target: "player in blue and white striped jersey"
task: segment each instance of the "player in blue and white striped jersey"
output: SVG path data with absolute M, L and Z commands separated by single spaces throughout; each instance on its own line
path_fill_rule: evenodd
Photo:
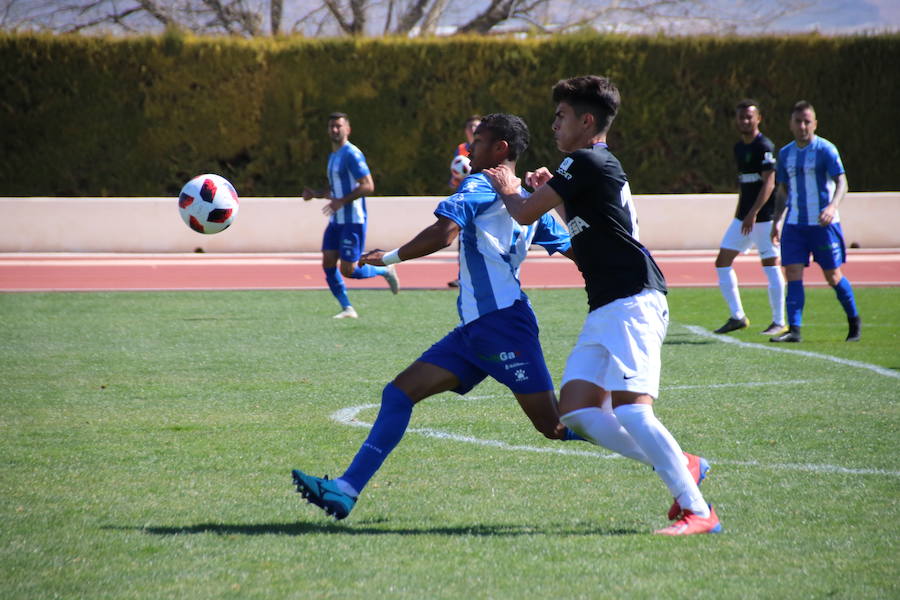
M 786 306 L 789 330 L 781 335 L 771 338 L 771 342 L 801 342 L 800 331 L 805 300 L 803 273 L 811 254 L 822 270 L 827 283 L 832 287 L 847 316 L 849 328 L 846 341 L 860 340 L 861 322 L 851 284 L 843 275 L 840 267 L 846 260 L 846 250 L 837 208 L 848 190 L 847 178 L 837 148 L 829 141 L 815 135 L 817 124 L 815 110 L 809 102 L 799 101 L 793 106 L 789 124 L 795 140 L 780 150 L 776 175 L 776 205 L 772 229 L 772 239 L 778 239 L 780 219 L 786 205 L 788 210 L 781 236 L 781 251 L 787 285 Z
M 374 193 L 374 182 L 365 158 L 359 148 L 348 141 L 351 130 L 349 118 L 346 114 L 337 112 L 328 116 L 328 132 L 332 148 L 328 161 L 327 172 L 330 190 L 327 196 L 329 202 L 323 209 L 323 213 L 330 217 L 322 241 L 323 267 L 329 288 L 343 309 L 334 318 L 357 318 L 358 314 L 350 303 L 342 276 L 360 279 L 383 276 L 395 295 L 398 291 L 399 283 L 394 267 L 359 266 L 358 260 L 365 245 L 367 223 L 366 196 Z M 307 201 L 326 194 L 305 187 L 302 198 Z M 340 258 L 340 272 L 337 267 Z
M 379 412 L 370 433 L 345 473 L 336 480 L 311 476 L 299 470 L 292 471 L 295 484 L 306 500 L 342 520 L 354 506 L 358 495 L 404 435 L 415 404 L 428 397 L 450 390 L 463 395 L 489 375 L 509 388 L 537 430 L 549 439 L 580 439 L 559 422 L 554 386 L 543 356 L 536 317 L 520 284 L 519 271 L 531 243 L 543 246 L 549 253 L 560 252 L 572 259 L 569 233 L 549 215 L 526 226 L 515 223 L 480 170 L 502 164 L 514 170 L 517 158 L 527 147 L 528 131 L 524 121 L 514 115 L 496 114 L 485 116 L 475 133 L 471 154 L 472 171 L 456 193 L 439 204 L 435 211 L 437 220 L 404 245 L 388 253 L 377 249 L 362 256 L 361 263 L 384 265 L 425 256 L 447 247 L 460 236 L 460 287 L 458 305 L 461 324 L 436 343 L 384 388 Z

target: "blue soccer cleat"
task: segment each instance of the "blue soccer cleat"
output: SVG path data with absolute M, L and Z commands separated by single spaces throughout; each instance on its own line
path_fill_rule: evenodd
M 328 516 L 333 516 L 338 520 L 344 519 L 350 513 L 356 502 L 355 498 L 341 491 L 333 480 L 328 479 L 328 477 L 321 478 L 308 475 L 296 469 L 291 473 L 298 492 L 310 503 L 322 508 Z
M 695 483 L 699 486 L 701 482 L 705 479 L 710 468 L 708 461 L 702 457 L 688 453 L 684 453 L 688 460 L 688 468 L 695 480 Z M 680 516 L 682 512 L 680 505 L 676 499 L 671 506 L 667 515 L 669 520 L 674 520 Z

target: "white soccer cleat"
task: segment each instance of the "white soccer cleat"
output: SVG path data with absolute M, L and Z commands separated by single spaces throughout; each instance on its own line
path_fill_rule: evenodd
M 397 275 L 395 265 L 387 265 L 387 272 L 383 276 L 388 284 L 392 293 L 397 294 L 399 290 L 399 279 Z
M 358 318 L 358 314 L 352 306 L 347 306 L 339 313 L 332 318 L 337 319 L 342 319 L 351 318 L 355 319 Z

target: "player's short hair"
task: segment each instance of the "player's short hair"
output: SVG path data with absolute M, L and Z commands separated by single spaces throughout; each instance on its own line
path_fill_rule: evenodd
M 761 111 L 759 102 L 754 99 L 750 98 L 745 98 L 738 102 L 735 107 L 736 112 L 753 107 L 755 107 L 759 113 Z
M 792 108 L 790 112 L 790 116 L 799 111 L 810 110 L 815 114 L 816 113 L 815 109 L 811 103 L 805 100 L 800 100 L 795 103 Z
M 349 124 L 350 120 L 348 114 L 343 112 L 332 112 L 328 117 L 328 121 L 344 118 Z
M 621 101 L 619 91 L 613 82 L 605 77 L 591 75 L 575 77 L 558 81 L 553 87 L 552 96 L 554 103 L 565 102 L 573 107 L 577 116 L 587 112 L 591 113 L 595 118 L 598 134 L 608 130 L 617 114 Z
M 489 131 L 495 140 L 508 142 L 509 148 L 508 158 L 515 161 L 528 147 L 530 139 L 529 129 L 523 119 L 515 115 L 503 113 L 495 113 L 484 116 L 475 132 Z

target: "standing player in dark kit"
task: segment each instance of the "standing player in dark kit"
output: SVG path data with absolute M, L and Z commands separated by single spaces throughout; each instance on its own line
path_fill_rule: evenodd
M 620 102 L 618 90 L 606 77 L 588 76 L 559 81 L 552 90 L 556 111 L 553 129 L 558 149 L 568 154 L 552 176 L 545 167 L 525 178 L 535 191 L 529 198 L 519 194 L 519 181 L 511 170 L 502 166 L 485 170 L 514 220 L 528 224 L 562 204 L 578 266 L 584 277 L 590 311 L 563 373 L 559 409 L 562 423 L 586 439 L 652 466 L 676 499 L 668 513 L 675 523 L 656 532 L 670 536 L 721 532 L 718 518 L 697 487 L 709 466 L 695 455 L 685 455 L 671 434 L 654 415 L 652 403 L 658 397 L 662 346 L 668 323 L 665 279 L 647 250 L 638 240 L 637 220 L 627 179 L 618 160 L 609 151 L 605 139 Z
M 768 293 L 773 322 L 761 333 L 772 336 L 778 335 L 786 331 L 784 305 L 785 282 L 778 264 L 778 248 L 770 236 L 774 206 L 775 170 L 774 144 L 758 130 L 761 119 L 758 102 L 746 98 L 736 105 L 736 123 L 742 139 L 733 147 L 739 173 L 740 192 L 735 217 L 723 237 L 715 263 L 720 290 L 730 310 L 730 317 L 724 325 L 714 332 L 721 334 L 745 328 L 751 323 L 743 310 L 738 285 L 738 280 L 732 265 L 737 255 L 748 250 L 755 245 L 758 249 L 763 270 L 768 280 Z

